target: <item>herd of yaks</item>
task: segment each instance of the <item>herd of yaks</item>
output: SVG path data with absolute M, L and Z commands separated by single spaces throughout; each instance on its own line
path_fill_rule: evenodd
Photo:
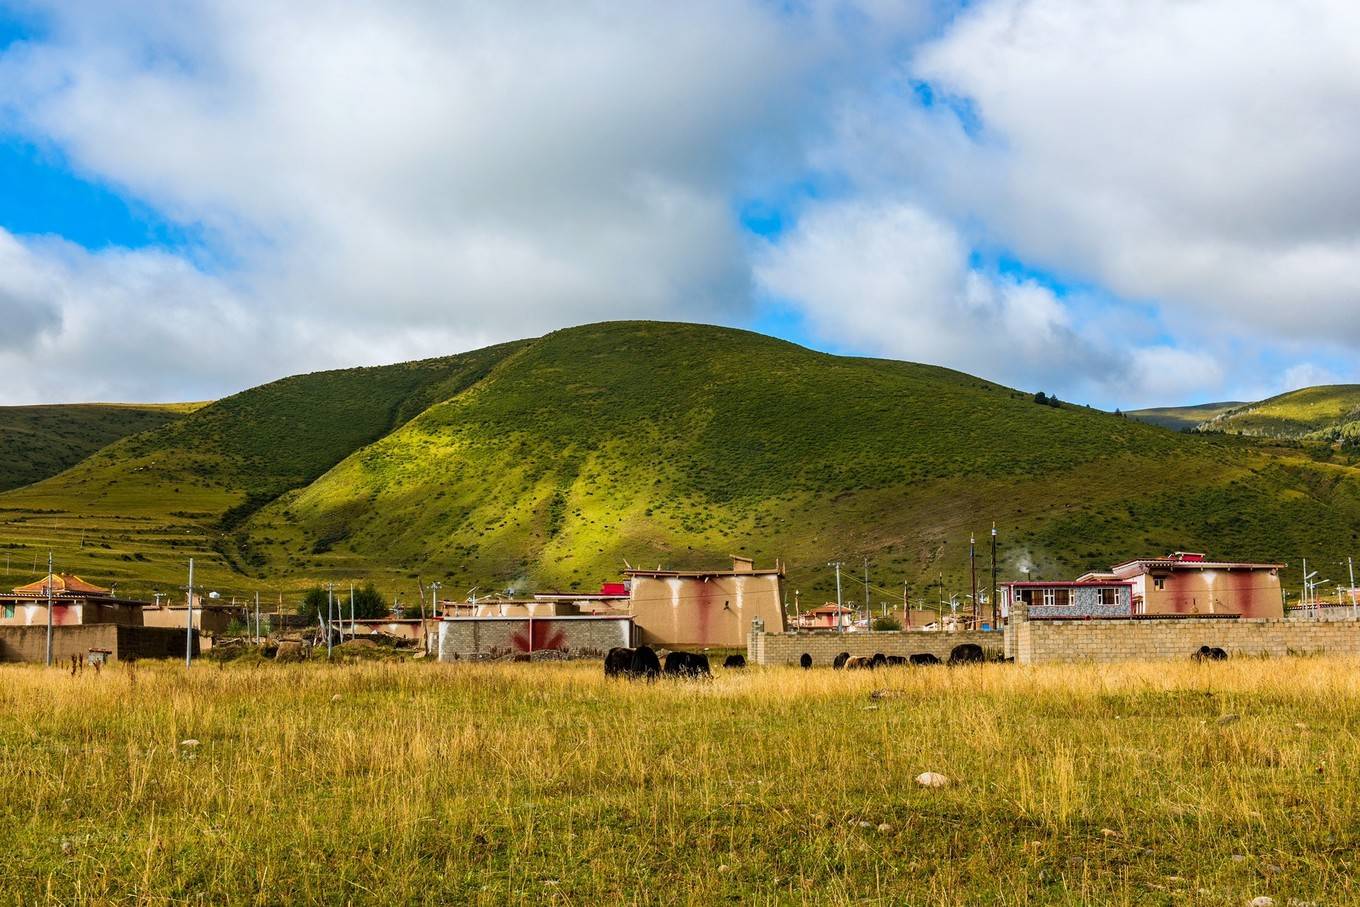
M 604 659 L 605 676 L 652 680 L 662 675 L 682 678 L 711 677 L 710 662 L 706 654 L 680 651 L 667 652 L 664 662 L 650 646 L 616 647 L 609 650 Z M 940 665 L 942 660 L 933 654 L 923 653 L 905 656 L 877 653 L 871 656 L 853 656 L 848 652 L 842 652 L 833 659 L 832 668 L 850 670 L 871 670 L 887 667 Z M 952 650 L 946 663 L 951 665 L 980 663 L 985 660 L 985 653 L 978 644 L 960 644 Z M 743 669 L 746 665 L 745 656 L 733 654 L 724 659 L 724 669 Z M 805 669 L 813 667 L 812 655 L 805 653 L 800 658 L 800 666 Z

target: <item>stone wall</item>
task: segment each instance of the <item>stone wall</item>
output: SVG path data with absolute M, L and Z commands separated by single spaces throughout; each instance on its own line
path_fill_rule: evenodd
M 570 655 L 589 656 L 601 655 L 613 647 L 631 645 L 633 633 L 632 618 L 620 616 L 554 616 L 532 618 L 474 617 L 439 620 L 437 650 L 440 661 L 449 661 L 476 655 L 528 654 L 532 651 L 558 650 Z
M 1068 593 L 1071 598 L 1070 604 L 1065 606 L 1048 606 L 1040 604 L 1032 604 L 1028 606 L 1029 614 L 1034 617 L 1051 617 L 1060 618 L 1070 615 L 1074 617 L 1096 616 L 1103 617 L 1118 617 L 1131 615 L 1131 587 L 1122 585 L 1113 587 L 1116 593 L 1116 602 L 1104 605 L 1100 600 L 1100 593 L 1111 586 L 1069 586 Z
M 1002 657 L 1003 633 L 992 631 L 933 632 L 922 631 L 841 633 L 829 630 L 780 633 L 767 633 L 753 629 L 748 637 L 748 660 L 759 665 L 798 665 L 804 652 L 811 655 L 814 667 L 830 666 L 840 652 L 849 652 L 852 656 L 877 654 L 908 656 L 915 654 L 931 654 L 945 661 L 956 646 L 971 643 L 981 645 L 989 660 Z
M 55 664 L 68 663 L 73 654 L 84 660 L 91 649 L 109 650 L 111 659 L 133 660 L 139 658 L 183 658 L 185 645 L 184 630 L 109 624 L 87 624 L 53 628 L 53 660 Z M 20 662 L 43 663 L 46 655 L 46 626 L 0 626 L 0 662 Z M 195 633 L 194 654 L 198 654 L 198 641 Z

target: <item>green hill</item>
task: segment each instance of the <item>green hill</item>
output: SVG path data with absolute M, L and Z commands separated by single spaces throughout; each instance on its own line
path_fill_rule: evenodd
M 1240 402 L 1219 402 L 1180 407 L 1162 407 L 1128 411 L 1126 415 L 1131 418 L 1165 428 L 1178 431 L 1195 429 L 1202 423 L 1236 407 L 1246 405 Z
M 53 545 L 62 564 L 129 589 L 180 585 L 186 557 L 195 556 L 202 580 L 225 594 L 293 589 L 316 579 L 374 578 L 385 591 L 414 595 L 415 578 L 440 579 L 449 590 L 595 586 L 629 562 L 689 567 L 722 563 L 730 552 L 786 561 L 804 604 L 835 593 L 827 561 L 845 561 L 848 597 L 862 601 L 854 576 L 871 560 L 874 601 L 899 600 L 905 583 L 917 601 L 966 590 L 968 532 L 977 532 L 982 552 L 992 520 L 1001 528 L 1001 577 L 1068 575 L 1139 555 L 1194 548 L 1228 558 L 1340 559 L 1360 541 L 1360 474 L 1335 450 L 1227 436 L 1180 434 L 1087 408 L 1035 405 L 1031 395 L 950 370 L 902 362 L 830 356 L 749 332 L 695 325 L 627 322 L 586 326 L 441 360 L 303 376 L 244 392 L 161 429 L 116 443 L 60 476 L 0 496 L 0 538 L 29 559 Z
M 1259 437 L 1296 438 L 1354 443 L 1360 440 L 1360 385 L 1328 385 L 1307 388 L 1286 393 L 1258 402 L 1237 405 L 1204 420 L 1198 428 L 1202 431 L 1211 431 Z
M 58 404 L 0 407 L 0 491 L 20 487 L 52 476 L 74 465 L 101 448 L 124 437 L 171 423 L 202 404 Z

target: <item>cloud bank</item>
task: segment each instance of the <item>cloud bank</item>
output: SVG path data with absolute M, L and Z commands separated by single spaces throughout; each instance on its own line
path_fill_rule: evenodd
M 946 364 L 1009 383 L 1116 406 L 1268 391 L 1318 375 L 1350 378 L 1360 325 L 1360 186 L 1350 172 L 1360 153 L 1360 11 L 1344 2 L 983 0 L 957 11 L 937 4 L 706 2 L 678 5 L 496 3 L 99 3 L 74 0 L 32 6 L 33 35 L 0 51 L 0 131 L 59 150 L 77 174 L 147 205 L 202 238 L 190 248 L 82 248 L 55 236 L 0 234 L 0 366 L 19 378 L 2 392 L 7 400 L 203 398 L 299 370 L 436 355 L 586 321 L 628 317 L 754 324 L 771 305 L 794 312 L 810 344 Z M 785 229 L 753 237 L 738 215 L 751 200 L 778 209 Z

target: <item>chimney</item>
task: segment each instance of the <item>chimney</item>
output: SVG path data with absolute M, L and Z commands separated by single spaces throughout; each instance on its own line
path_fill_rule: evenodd
M 754 559 L 732 555 L 733 573 L 752 573 L 754 569 Z

